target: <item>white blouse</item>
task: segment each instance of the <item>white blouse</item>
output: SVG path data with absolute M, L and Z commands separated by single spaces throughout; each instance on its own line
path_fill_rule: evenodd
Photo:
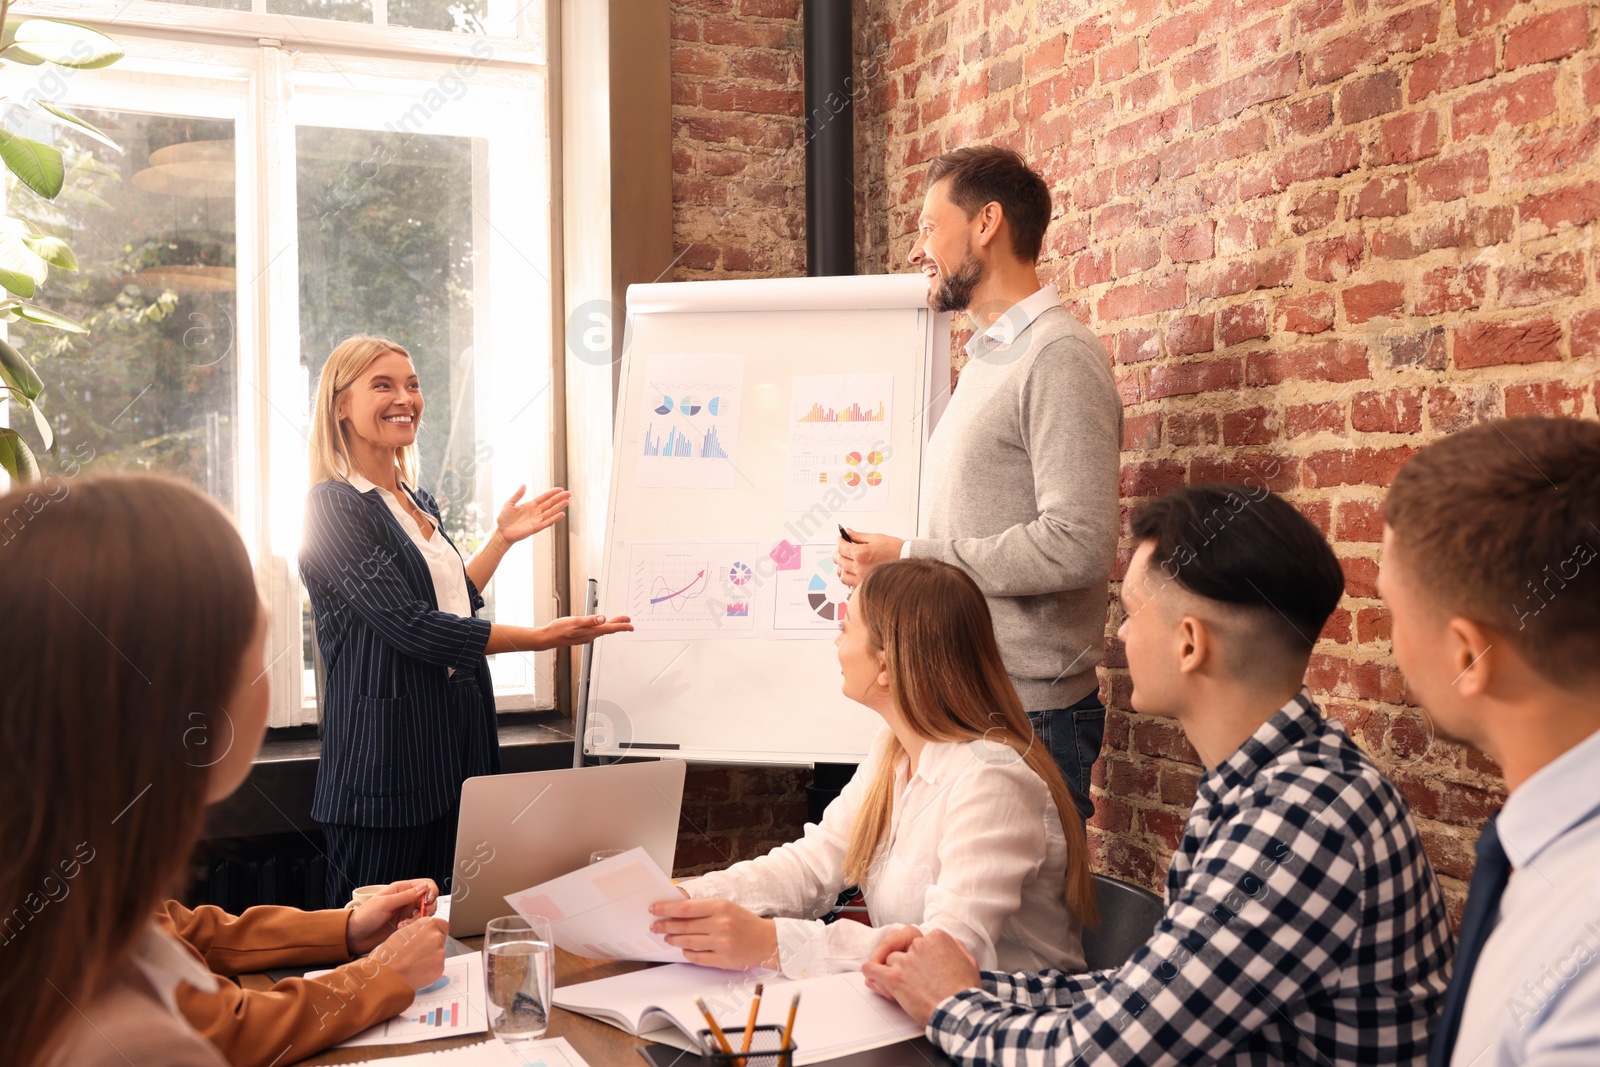
M 462 558 L 446 537 L 441 534 L 433 522 L 431 536 L 426 536 L 417 522 L 393 494 L 358 474 L 351 474 L 347 479 L 352 486 L 362 493 L 377 490 L 402 528 L 420 552 L 428 567 L 435 592 L 438 610 L 462 617 L 472 617 L 472 610 Z M 426 515 L 426 510 L 412 497 L 413 504 Z M 410 496 L 410 489 L 401 482 L 401 488 Z
M 1067 848 L 1059 816 L 1045 783 L 1014 751 L 985 741 L 927 743 L 915 774 L 909 774 L 909 758 L 901 756 L 887 848 L 878 857 L 861 886 L 874 928 L 848 920 L 826 925 L 814 917 L 826 914 L 846 885 L 842 868 L 851 828 L 892 732 L 885 726 L 853 778 L 825 812 L 820 824 L 807 824 L 803 837 L 763 856 L 680 884 L 691 898 L 724 898 L 776 921 L 781 969 L 793 978 L 859 969 L 887 928 L 905 924 L 946 931 L 973 954 L 980 968 L 1010 971 L 1052 968 L 1082 971 L 1081 923 L 1062 900 Z

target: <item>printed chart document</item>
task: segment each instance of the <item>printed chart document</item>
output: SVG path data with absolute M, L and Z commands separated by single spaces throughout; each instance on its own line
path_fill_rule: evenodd
M 454 1049 L 362 1062 L 387 1067 L 588 1067 L 587 1063 L 563 1037 L 528 1041 L 513 1045 L 494 1039 Z
M 443 976 L 417 992 L 415 1001 L 400 1014 L 351 1037 L 336 1047 L 353 1047 L 407 1043 L 488 1032 L 485 1008 L 484 968 L 481 951 L 446 958 Z M 331 973 L 329 969 L 307 972 L 306 977 L 311 978 Z
M 893 474 L 891 440 L 893 375 L 881 372 L 838 375 L 803 375 L 792 377 L 789 429 L 788 475 L 785 486 L 785 509 L 803 513 L 819 505 L 831 512 L 885 510 Z
M 924 1031 L 892 1001 L 871 993 L 859 971 L 800 980 L 756 972 L 733 972 L 687 964 L 675 964 L 555 989 L 555 1005 L 605 1021 L 633 1034 L 648 1033 L 652 1039 L 661 1040 L 653 1031 L 670 1025 L 691 1039 L 706 1025 L 693 1000 L 700 995 L 724 1029 L 743 1030 L 756 980 L 766 984 L 757 1023 L 784 1025 L 793 993 L 802 993 L 794 1036 L 797 1067 L 917 1037 Z
M 541 916 L 551 921 L 553 941 L 561 948 L 578 955 L 592 958 L 670 962 L 684 962 L 682 951 L 666 944 L 663 936 L 649 932 L 655 917 L 648 912 L 651 904 L 683 897 L 644 848 L 634 848 L 614 857 L 592 864 L 545 883 L 505 896 L 507 903 L 522 917 Z
M 647 362 L 644 392 L 644 433 L 636 470 L 636 485 L 643 487 L 690 488 L 734 488 L 744 372 L 744 356 L 720 354 L 652 354 Z
M 682 640 L 755 636 L 755 615 L 751 603 L 759 588 L 757 543 L 747 542 L 634 542 L 629 545 L 629 589 L 628 612 L 635 626 L 635 640 Z

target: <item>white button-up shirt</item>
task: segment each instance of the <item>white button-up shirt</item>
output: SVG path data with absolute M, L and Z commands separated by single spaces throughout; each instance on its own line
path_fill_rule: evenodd
M 472 610 L 462 558 L 446 537 L 439 532 L 436 524 L 430 522 L 430 531 L 426 534 L 394 494 L 358 474 L 351 473 L 346 480 L 355 488 L 364 493 L 376 490 L 384 500 L 400 526 L 418 549 L 427 564 L 435 592 L 438 610 L 463 617 L 472 617 Z M 419 511 L 426 512 L 404 484 L 399 483 Z
M 1045 783 L 1013 750 L 987 741 L 926 743 L 913 775 L 903 755 L 895 779 L 893 812 L 887 842 L 861 886 L 874 927 L 847 920 L 827 925 L 812 918 L 827 913 L 846 884 L 842 869 L 852 827 L 892 732 L 885 726 L 857 772 L 817 824 L 807 824 L 804 837 L 759 858 L 681 884 L 690 897 L 728 899 L 761 915 L 776 917 L 781 968 L 794 978 L 860 969 L 886 928 L 904 924 L 946 931 L 974 955 L 980 967 L 1007 971 L 1048 967 L 1082 970 L 1081 924 L 1062 900 L 1067 848 L 1060 819 Z
M 1600 735 L 1599 731 L 1534 774 L 1508 798 L 1496 827 L 1513 871 L 1501 902 L 1500 916 L 1474 969 L 1451 1067 L 1507 1067 L 1524 1064 L 1572 1067 L 1600 1065 Z

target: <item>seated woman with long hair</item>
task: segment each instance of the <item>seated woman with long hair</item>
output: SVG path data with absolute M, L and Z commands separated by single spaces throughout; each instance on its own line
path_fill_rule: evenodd
M 1001 661 L 985 599 L 970 577 L 958 568 L 934 560 L 908 559 L 880 565 L 869 572 L 853 594 L 836 640 L 844 693 L 882 717 L 885 724 L 853 779 L 805 836 L 766 855 L 682 884 L 686 900 L 657 904 L 655 930 L 693 962 L 733 969 L 766 965 L 795 978 L 860 968 L 886 928 L 908 925 L 948 932 L 989 969 L 1014 970 L 1044 964 L 1069 970 L 1082 969 L 1081 924 L 1095 920 L 1084 830 L 1060 771 L 1036 738 Z M 826 925 L 820 921 L 844 888 L 861 887 L 873 926 L 847 921 Z

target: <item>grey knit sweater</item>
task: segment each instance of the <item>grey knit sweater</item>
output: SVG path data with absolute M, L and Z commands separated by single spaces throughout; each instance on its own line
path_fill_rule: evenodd
M 941 559 L 966 569 L 987 597 L 1004 662 L 1027 711 L 1067 707 L 1097 689 L 1096 667 L 1102 658 L 1110 576 L 1117 536 L 1122 409 L 1103 344 L 1063 308 L 1053 307 L 1041 314 L 1007 346 L 982 336 L 930 440 L 926 455 L 920 536 L 911 542 L 910 556 Z

